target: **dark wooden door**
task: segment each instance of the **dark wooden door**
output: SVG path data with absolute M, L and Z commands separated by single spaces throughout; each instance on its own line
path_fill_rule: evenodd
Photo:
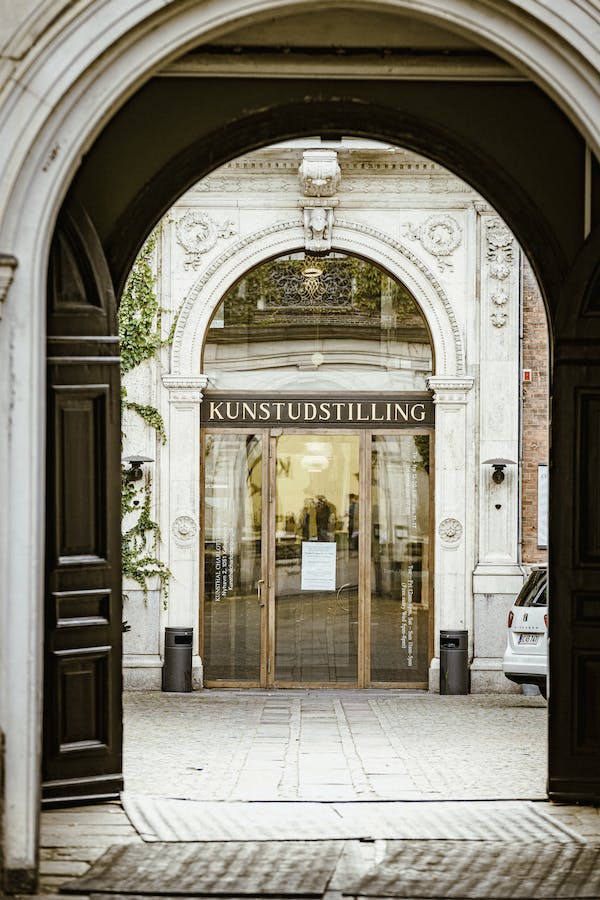
M 120 380 L 115 296 L 103 252 L 91 222 L 83 209 L 71 203 L 60 215 L 51 252 L 48 298 L 47 430 L 47 534 L 46 547 L 43 784 L 42 795 L 45 803 L 114 798 L 122 788 L 121 567 L 120 552 Z

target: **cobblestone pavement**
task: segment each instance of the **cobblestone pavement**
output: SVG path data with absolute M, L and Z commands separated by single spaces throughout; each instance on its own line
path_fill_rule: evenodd
M 394 800 L 545 798 L 547 705 L 541 698 L 516 695 L 474 695 L 450 697 L 423 692 L 377 691 L 286 691 L 272 692 L 212 690 L 190 694 L 130 693 L 125 697 L 125 779 L 128 792 L 157 794 L 156 773 L 159 764 L 161 796 L 203 800 Z
M 547 704 L 540 698 L 508 695 L 449 697 L 417 692 L 299 691 L 272 692 L 211 690 L 192 694 L 132 693 L 125 696 L 124 770 L 128 793 L 221 802 L 247 800 L 319 800 L 324 801 L 409 800 L 412 809 L 428 801 L 487 800 L 492 814 L 504 799 L 530 798 L 536 808 L 589 841 L 600 843 L 600 808 L 555 805 L 545 801 Z M 40 893 L 53 894 L 64 881 L 82 874 L 110 845 L 141 841 L 118 802 L 100 805 L 47 811 L 42 816 Z M 373 854 L 381 854 L 384 841 L 345 841 L 348 853 L 363 857 L 363 869 Z M 341 894 L 330 890 L 324 900 L 341 900 Z

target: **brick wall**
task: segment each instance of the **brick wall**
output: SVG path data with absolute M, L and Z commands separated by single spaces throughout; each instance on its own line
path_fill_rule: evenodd
M 532 381 L 522 385 L 522 563 L 544 562 L 547 558 L 547 551 L 538 547 L 538 464 L 547 464 L 548 456 L 549 403 L 549 350 L 548 329 L 545 308 L 535 277 L 528 262 L 524 259 L 522 292 L 523 314 L 523 324 L 522 367 L 532 371 Z

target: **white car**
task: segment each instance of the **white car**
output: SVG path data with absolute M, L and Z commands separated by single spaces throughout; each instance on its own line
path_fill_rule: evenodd
M 503 660 L 503 672 L 508 679 L 518 684 L 532 684 L 537 685 L 543 697 L 547 698 L 548 644 L 547 636 L 548 624 L 547 587 L 548 581 L 547 568 L 540 566 L 532 569 L 508 615 L 508 628 L 507 645 Z

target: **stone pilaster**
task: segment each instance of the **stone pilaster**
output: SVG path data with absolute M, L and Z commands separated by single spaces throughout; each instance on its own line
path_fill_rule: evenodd
M 161 502 L 165 511 L 163 518 L 163 537 L 169 548 L 168 558 L 172 576 L 165 624 L 171 627 L 194 627 L 193 662 L 193 687 L 202 688 L 202 663 L 199 653 L 199 611 L 200 517 L 200 406 L 207 383 L 206 376 L 187 376 L 165 375 L 162 380 L 168 394 L 168 476 L 163 480 Z
M 474 545 L 474 439 L 472 423 L 473 377 L 432 376 L 428 380 L 429 388 L 433 391 L 436 414 L 435 439 L 435 483 L 434 542 L 435 577 L 434 590 L 435 604 L 432 625 L 435 637 L 434 657 L 430 670 L 430 689 L 439 690 L 439 629 L 468 629 L 470 652 L 472 648 L 472 611 L 470 574 L 473 565 Z
M 475 629 L 474 656 L 471 672 L 471 689 L 475 692 L 511 690 L 511 684 L 503 675 L 501 665 L 506 642 L 506 619 L 508 611 L 523 581 L 518 555 L 519 501 L 519 330 L 520 323 L 519 292 L 520 251 L 512 234 L 495 214 L 481 211 L 479 224 L 482 249 L 479 290 L 480 306 L 479 329 L 480 354 L 479 367 L 479 512 L 479 536 L 473 582 L 474 622 Z M 493 468 L 484 461 L 497 458 L 512 460 L 515 465 L 506 465 L 502 482 L 492 480 Z

